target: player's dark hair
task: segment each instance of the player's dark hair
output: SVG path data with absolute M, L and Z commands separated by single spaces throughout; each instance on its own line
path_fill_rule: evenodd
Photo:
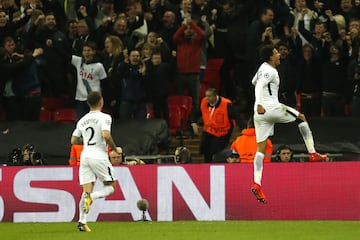
M 102 98 L 102 96 L 100 92 L 90 92 L 87 97 L 87 102 L 90 108 L 91 107 L 96 107 L 99 103 Z
M 264 45 L 264 46 L 260 48 L 260 59 L 265 62 L 268 62 L 273 54 L 273 51 L 275 47 L 274 46 L 269 44 L 270 45 Z

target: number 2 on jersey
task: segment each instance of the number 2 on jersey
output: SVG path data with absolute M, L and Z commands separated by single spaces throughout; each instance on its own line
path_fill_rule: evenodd
M 95 131 L 92 127 L 88 127 L 84 130 L 88 131 L 88 130 L 90 131 L 90 135 L 89 139 L 87 143 L 88 147 L 90 145 L 96 145 L 96 142 L 92 142 L 95 132 Z

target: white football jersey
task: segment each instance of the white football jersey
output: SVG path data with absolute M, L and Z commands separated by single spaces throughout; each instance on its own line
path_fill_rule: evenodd
M 277 69 L 272 66 L 265 61 L 259 68 L 252 80 L 252 84 L 255 86 L 255 102 L 254 109 L 255 113 L 258 104 L 262 105 L 266 110 L 270 110 L 279 106 L 280 104 L 278 97 L 278 92 L 279 88 L 280 80 Z
M 88 91 L 86 86 L 83 81 L 86 81 L 91 90 L 89 91 L 96 91 L 101 92 L 101 88 L 100 81 L 106 78 L 107 75 L 102 63 L 99 62 L 86 64 L 83 61 L 81 57 L 74 55 L 72 57 L 72 65 L 76 66 L 77 74 L 77 86 L 75 99 L 81 101 L 87 101 Z
M 84 148 L 81 154 L 81 157 L 106 158 L 108 158 L 107 145 L 105 140 L 102 135 L 102 131 L 105 130 L 111 131 L 111 126 L 112 120 L 110 115 L 99 111 L 90 111 L 78 121 L 75 129 L 72 135 L 78 137 L 82 136 L 83 140 Z

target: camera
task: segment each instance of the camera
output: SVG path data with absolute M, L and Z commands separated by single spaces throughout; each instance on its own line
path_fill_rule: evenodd
M 31 152 L 30 155 L 30 160 L 33 166 L 34 165 L 45 165 L 45 163 L 41 153 L 37 152 L 33 151 L 35 152 Z
M 8 161 L 7 165 L 12 166 L 20 166 L 24 165 L 28 166 L 35 165 L 35 166 L 40 165 L 46 165 L 46 161 L 45 160 L 40 152 L 35 151 L 35 148 L 33 144 L 26 144 L 21 148 L 16 148 L 11 151 L 8 156 Z
M 16 148 L 12 150 L 8 155 L 8 160 L 7 165 L 13 166 L 17 166 L 22 165 L 22 152 L 20 148 Z
M 191 163 L 192 161 L 191 157 L 191 153 L 189 149 L 188 150 L 185 146 L 181 146 L 176 148 L 174 156 L 174 161 L 176 164 L 185 163 Z

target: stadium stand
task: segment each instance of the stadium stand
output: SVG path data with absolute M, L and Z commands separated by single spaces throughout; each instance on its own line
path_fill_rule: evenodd
M 71 108 L 60 108 L 55 110 L 53 116 L 54 121 L 59 122 L 76 122 L 78 118 L 76 113 L 75 109 Z

